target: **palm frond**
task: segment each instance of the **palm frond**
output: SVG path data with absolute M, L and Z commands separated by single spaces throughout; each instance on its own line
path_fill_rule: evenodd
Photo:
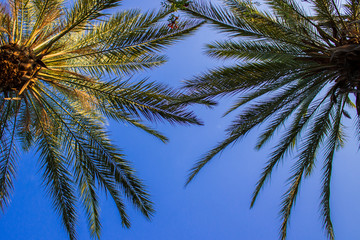
M 15 116 L 12 123 L 9 124 L 10 121 L 9 116 L 9 112 L 11 108 L 11 104 L 7 104 L 6 108 L 7 109 L 3 112 L 6 118 L 1 120 L 8 123 L 4 124 L 4 129 L 1 129 L 0 140 L 0 201 L 0 208 L 3 212 L 5 208 L 10 202 L 11 197 L 11 193 L 13 190 L 13 181 L 15 177 L 16 167 L 17 153 L 15 143 L 16 139 L 15 138 L 15 132 L 17 117 L 17 113 Z
M 298 161 L 294 164 L 293 169 L 293 175 L 289 179 L 289 184 L 290 186 L 287 192 L 284 194 L 282 203 L 281 212 L 282 222 L 280 234 L 282 239 L 286 239 L 287 227 L 289 219 L 290 214 L 295 202 L 299 189 L 301 181 L 304 175 L 308 175 L 311 171 L 314 164 L 315 154 L 318 149 L 321 142 L 325 136 L 330 127 L 330 113 L 333 106 L 333 102 L 327 101 L 323 104 L 325 104 L 315 118 L 314 123 L 310 130 L 306 133 L 306 137 L 304 138 L 305 146 L 301 150 Z
M 276 133 L 280 133 L 280 139 L 275 145 L 255 187 L 251 203 L 252 208 L 265 183 L 269 180 L 274 169 L 293 151 L 298 153 L 298 159 L 293 167 L 289 180 L 289 188 L 284 195 L 280 213 L 282 220 L 280 239 L 286 239 L 288 221 L 296 200 L 302 180 L 312 174 L 319 151 L 324 148 L 321 202 L 320 208 L 328 239 L 334 239 L 334 233 L 330 215 L 330 183 L 335 151 L 343 145 L 344 139 L 342 117 L 351 118 L 351 110 L 355 109 L 360 114 L 359 72 L 360 55 L 357 51 L 360 42 L 359 3 L 355 1 L 340 2 L 333 0 L 312 0 L 303 5 L 300 1 L 288 0 L 268 0 L 262 3 L 265 7 L 259 7 L 251 1 L 235 0 L 225 0 L 220 4 L 216 5 L 210 2 L 198 0 L 181 10 L 198 19 L 203 19 L 227 35 L 229 39 L 208 44 L 206 52 L 210 57 L 235 61 L 233 65 L 217 68 L 196 76 L 186 82 L 184 87 L 190 95 L 184 101 L 188 103 L 203 101 L 214 101 L 225 95 L 236 97 L 235 103 L 223 114 L 236 113 L 236 117 L 226 131 L 226 138 L 199 160 L 190 171 L 186 185 L 218 154 L 242 138 L 257 126 L 265 125 L 255 147 L 260 150 Z M 350 97 L 353 93 L 355 101 Z
M 342 118 L 347 96 L 344 96 L 338 103 L 334 112 L 331 117 L 333 127 L 330 132 L 326 146 L 325 160 L 323 170 L 324 171 L 323 178 L 323 185 L 321 195 L 321 209 L 323 220 L 324 228 L 326 229 L 328 238 L 331 239 L 335 239 L 333 227 L 330 214 L 330 184 L 332 172 L 333 161 L 335 152 L 339 147 L 343 145 L 343 139 L 344 137 L 342 133 L 341 127 L 341 118 Z
M 149 220 L 154 212 L 149 194 L 120 149 L 110 141 L 106 127 L 107 118 L 132 125 L 150 134 L 164 142 L 168 139 L 151 126 L 151 122 L 162 121 L 177 124 L 201 124 L 192 111 L 187 110 L 187 106 L 178 102 L 188 96 L 181 91 L 174 90 L 167 86 L 145 80 L 135 81 L 129 76 L 142 70 L 154 68 L 165 62 L 167 58 L 163 54 L 164 49 L 193 32 L 201 25 L 203 21 L 186 19 L 178 20 L 177 29 L 170 28 L 166 23 L 166 18 L 173 10 L 167 9 L 142 13 L 138 10 L 114 11 L 121 1 L 117 0 L 79 0 L 66 3 L 61 0 L 11 0 L 0 4 L 0 180 L 0 206 L 3 210 L 10 200 L 17 159 L 17 145 L 26 151 L 37 148 L 45 186 L 53 201 L 54 207 L 61 219 L 70 239 L 76 239 L 77 202 L 83 207 L 92 237 L 99 239 L 101 234 L 99 190 L 109 194 L 115 203 L 124 227 L 130 227 L 130 221 L 125 209 L 125 197 Z M 201 100 L 193 102 L 207 102 Z

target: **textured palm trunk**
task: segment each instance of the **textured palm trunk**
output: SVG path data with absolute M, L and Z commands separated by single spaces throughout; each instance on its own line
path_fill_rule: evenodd
M 338 78 L 337 81 L 336 88 L 340 89 L 341 92 L 345 93 L 354 93 L 356 100 L 355 102 L 356 106 L 357 114 L 360 115 L 360 44 L 349 44 L 333 49 L 333 52 L 330 61 L 335 64 L 340 73 L 341 78 Z
M 0 87 L 1 91 L 5 93 L 5 98 L 10 92 L 14 92 L 18 95 L 21 95 L 22 92 L 29 87 L 31 87 L 32 82 L 36 79 L 38 71 L 43 67 L 46 67 L 44 63 L 41 61 L 41 57 L 36 57 L 30 48 L 24 47 L 19 46 L 15 44 L 8 44 L 0 47 Z

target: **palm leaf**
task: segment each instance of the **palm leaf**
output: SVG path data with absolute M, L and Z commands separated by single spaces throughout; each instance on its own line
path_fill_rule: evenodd
M 165 22 L 167 17 L 173 11 L 168 9 L 142 13 L 138 10 L 114 11 L 121 1 L 117 0 L 79 0 L 67 3 L 61 0 L 10 0 L 0 6 L 0 190 L 0 206 L 3 211 L 10 200 L 16 168 L 18 144 L 25 152 L 35 148 L 39 151 L 39 160 L 46 189 L 52 199 L 54 207 L 70 239 L 76 239 L 77 204 L 81 205 L 84 210 L 92 237 L 99 239 L 101 235 L 100 208 L 99 190 L 108 193 L 115 203 L 124 227 L 130 227 L 130 221 L 125 209 L 125 198 L 133 205 L 148 219 L 154 214 L 153 204 L 143 182 L 136 175 L 135 171 L 120 149 L 111 142 L 106 128 L 107 118 L 139 128 L 164 142 L 169 140 L 150 125 L 154 122 L 161 121 L 177 124 L 201 124 L 194 114 L 188 110 L 186 104 L 178 104 L 179 99 L 188 97 L 182 92 L 148 80 L 134 80 L 133 74 L 143 70 L 157 67 L 168 59 L 163 54 L 164 49 L 193 32 L 201 25 L 203 21 L 182 19 L 178 24 L 178 29 L 170 29 Z
M 255 128 L 262 125 L 256 149 L 260 149 L 280 132 L 280 138 L 274 147 L 256 185 L 251 202 L 252 208 L 264 184 L 269 180 L 274 169 L 287 159 L 293 151 L 298 154 L 298 159 L 293 167 L 288 181 L 289 187 L 283 196 L 280 214 L 282 221 L 280 232 L 280 239 L 286 239 L 289 218 L 296 201 L 303 179 L 312 174 L 317 157 L 323 148 L 325 154 L 323 160 L 321 203 L 320 208 L 325 230 L 329 239 L 334 239 L 334 232 L 330 214 L 330 183 L 335 152 L 343 145 L 344 138 L 342 117 L 351 118 L 352 114 L 350 110 L 356 109 L 358 116 L 360 112 L 359 75 L 360 55 L 357 50 L 360 42 L 359 3 L 355 1 L 340 2 L 331 0 L 314 0 L 307 2 L 311 7 L 311 11 L 306 10 L 310 7 L 294 0 L 266 0 L 261 8 L 251 1 L 233 0 L 225 0 L 216 5 L 207 1 L 195 1 L 182 10 L 196 19 L 203 19 L 220 31 L 226 34 L 227 39 L 208 44 L 206 52 L 212 58 L 232 60 L 234 64 L 210 70 L 187 80 L 184 87 L 190 95 L 183 101 L 187 103 L 218 100 L 223 96 L 233 96 L 237 99 L 224 115 L 235 114 L 235 118 L 227 129 L 225 139 L 214 147 L 198 161 L 190 171 L 186 184 L 190 182 L 212 159 L 231 145 L 242 139 Z

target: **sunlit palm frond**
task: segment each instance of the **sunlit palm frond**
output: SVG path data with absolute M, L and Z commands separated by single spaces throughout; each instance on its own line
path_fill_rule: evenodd
M 99 239 L 101 235 L 99 200 L 99 190 L 108 193 L 115 203 L 124 227 L 130 227 L 130 221 L 125 209 L 125 199 L 129 200 L 147 219 L 154 213 L 153 204 L 143 184 L 120 149 L 110 141 L 106 127 L 106 119 L 113 119 L 139 128 L 166 143 L 167 138 L 150 126 L 150 122 L 161 121 L 179 124 L 201 124 L 194 114 L 186 109 L 185 104 L 174 104 L 186 96 L 183 92 L 174 90 L 163 84 L 151 82 L 147 79 L 136 81 L 130 76 L 139 71 L 156 67 L 165 62 L 167 58 L 161 53 L 165 48 L 193 32 L 202 24 L 201 20 L 178 20 L 176 30 L 169 27 L 166 18 L 173 11 L 168 9 L 143 13 L 138 10 L 116 11 L 121 0 L 80 0 L 67 3 L 61 0 L 10 0 L 0 5 L 0 186 L 0 207 L 2 211 L 10 201 L 16 169 L 18 146 L 27 151 L 33 148 L 37 149 L 45 186 L 61 219 L 70 239 L 76 239 L 77 203 L 83 206 L 92 237 Z

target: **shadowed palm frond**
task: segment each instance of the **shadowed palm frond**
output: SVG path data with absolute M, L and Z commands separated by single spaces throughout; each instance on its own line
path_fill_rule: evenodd
M 351 111 L 356 110 L 356 114 L 360 115 L 360 42 L 359 7 L 356 1 L 341 2 L 330 0 L 315 0 L 307 2 L 305 7 L 301 2 L 292 0 L 264 0 L 260 9 L 253 1 L 231 0 L 223 0 L 221 4 L 214 4 L 208 1 L 194 1 L 181 10 L 195 19 L 202 19 L 227 35 L 228 39 L 209 43 L 206 48 L 206 53 L 213 58 L 232 60 L 234 65 L 217 68 L 196 76 L 186 82 L 184 88 L 190 94 L 184 101 L 190 104 L 192 100 L 214 101 L 225 95 L 237 97 L 234 103 L 224 114 L 232 113 L 237 115 L 226 131 L 226 137 L 198 161 L 190 171 L 186 184 L 189 184 L 205 165 L 230 145 L 237 142 L 256 127 L 261 125 L 262 132 L 255 148 L 260 149 L 277 134 L 281 135 L 273 149 L 253 193 L 251 207 L 253 207 L 261 190 L 270 177 L 274 169 L 293 151 L 298 153 L 297 160 L 293 166 L 288 183 L 289 187 L 283 196 L 280 214 L 282 219 L 280 238 L 286 239 L 288 222 L 303 179 L 312 174 L 317 158 L 323 161 L 321 201 L 320 210 L 328 239 L 334 239 L 334 232 L 330 214 L 330 183 L 333 166 L 334 154 L 344 144 L 343 117 L 350 118 L 354 115 Z M 324 156 L 318 155 L 323 150 Z

